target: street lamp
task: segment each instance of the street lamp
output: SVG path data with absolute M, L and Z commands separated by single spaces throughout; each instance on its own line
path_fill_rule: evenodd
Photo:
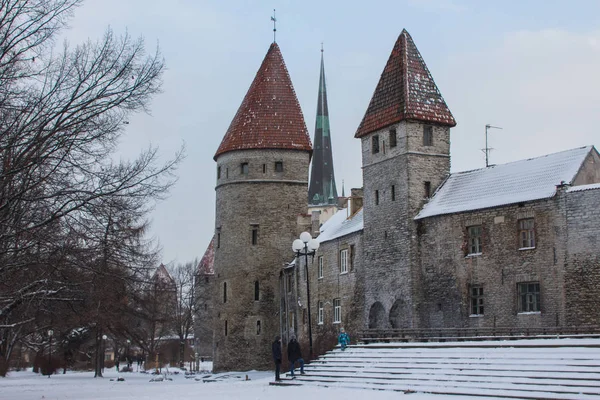
M 51 351 L 52 351 L 51 347 L 52 343 L 52 337 L 54 332 L 51 328 L 47 333 L 49 337 L 49 346 L 48 365 L 48 378 L 50 378 L 52 371 Z
M 106 349 L 106 343 L 107 335 L 105 334 L 101 336 L 103 340 L 102 343 L 102 354 L 101 358 L 102 368 L 102 372 L 104 372 L 105 357 Z
M 301 233 L 300 238 L 295 240 L 292 245 L 292 248 L 299 260 L 300 255 L 304 253 L 305 259 L 305 271 L 307 291 L 307 299 L 309 339 L 310 359 L 314 358 L 313 357 L 312 325 L 311 318 L 310 282 L 308 271 L 308 255 L 314 256 L 319 247 L 319 243 L 317 240 L 313 239 L 310 233 L 305 231 Z
M 128 369 L 130 368 L 130 362 L 129 349 L 131 342 L 131 340 L 129 339 L 127 339 L 126 360 Z

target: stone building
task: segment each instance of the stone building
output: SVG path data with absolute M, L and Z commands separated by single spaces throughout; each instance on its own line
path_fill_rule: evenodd
M 353 190 L 347 205 L 321 225 L 316 212 L 309 221 L 306 211 L 308 165 L 310 144 L 304 130 L 296 136 L 306 139 L 301 150 L 255 148 L 256 137 L 237 135 L 240 143 L 223 153 L 221 149 L 228 140 L 229 130 L 216 157 L 218 165 L 216 240 L 223 235 L 215 253 L 216 290 L 215 295 L 214 352 L 219 369 L 270 367 L 269 343 L 276 333 L 286 338 L 296 334 L 306 350 L 311 331 L 315 356 L 331 349 L 342 325 L 352 334 L 370 328 L 420 329 L 493 327 L 588 327 L 599 324 L 600 313 L 595 304 L 600 295 L 600 157 L 593 145 L 540 157 L 466 172 L 450 173 L 450 130 L 456 123 L 408 31 L 403 30 L 395 43 L 355 137 L 361 140 L 363 175 L 363 189 Z M 291 261 L 291 244 L 301 230 L 318 231 L 319 250 L 312 256 Z M 260 179 L 262 161 L 294 163 L 295 177 Z M 263 118 L 263 130 L 271 132 L 270 110 L 245 118 L 249 122 Z M 254 246 L 254 228 L 271 252 Z M 260 300 L 251 302 L 255 282 L 260 284 Z M 261 337 L 255 326 L 259 321 L 268 337 Z M 234 293 L 225 303 L 225 286 Z M 245 176 L 243 164 L 253 166 Z M 263 228 L 274 229 L 263 237 Z

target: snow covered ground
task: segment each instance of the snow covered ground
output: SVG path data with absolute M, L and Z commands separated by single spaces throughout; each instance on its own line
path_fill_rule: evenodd
M 355 389 L 326 388 L 310 386 L 296 386 L 290 387 L 270 386 L 269 382 L 273 380 L 273 373 L 252 371 L 247 372 L 222 374 L 212 376 L 223 378 L 216 382 L 206 383 L 192 379 L 187 379 L 182 375 L 168 375 L 173 381 L 149 382 L 153 375 L 138 373 L 117 373 L 113 370 L 104 372 L 105 378 L 93 378 L 92 372 L 69 372 L 65 375 L 59 374 L 48 377 L 33 373 L 29 371 L 11 372 L 7 378 L 0 378 L 0 400 L 178 400 L 218 399 L 271 400 L 313 400 L 317 399 L 338 400 L 370 399 L 377 400 L 389 400 L 403 398 L 410 400 L 461 400 L 463 396 L 452 396 L 432 395 L 415 393 L 406 395 L 402 393 Z M 110 381 L 120 375 L 126 379 L 122 382 Z M 474 400 L 478 397 L 469 397 L 469 400 Z M 247 374 L 249 381 L 245 380 Z

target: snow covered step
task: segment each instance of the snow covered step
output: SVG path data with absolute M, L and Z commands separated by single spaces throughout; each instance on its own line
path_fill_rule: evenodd
M 406 343 L 351 346 L 344 351 L 337 349 L 306 365 L 305 369 L 308 375 L 300 376 L 293 382 L 304 384 L 326 386 L 357 387 L 368 389 L 421 392 L 520 398 L 525 399 L 600 399 L 600 339 L 553 339 L 500 342 L 493 342 L 493 346 L 488 342 L 428 344 L 420 348 L 413 342 L 408 347 Z
M 409 377 L 412 379 L 430 379 L 449 380 L 447 379 L 478 381 L 478 382 L 487 381 L 509 382 L 516 383 L 530 383 L 535 382 L 541 384 L 547 384 L 550 378 L 553 384 L 569 386 L 583 386 L 598 387 L 600 379 L 591 377 L 583 378 L 576 374 L 570 374 L 566 373 L 559 376 L 553 374 L 549 378 L 548 373 L 542 372 L 535 374 L 528 373 L 525 375 L 521 372 L 515 370 L 513 374 L 491 375 L 486 372 L 450 370 L 440 370 L 436 372 L 427 371 L 423 372 L 384 372 L 384 373 L 372 371 L 366 372 L 347 370 L 336 370 L 306 369 L 307 373 L 312 376 L 325 376 L 329 377 L 336 376 L 351 376 L 359 378 L 385 379 L 390 380 L 401 380 Z
M 559 393 L 550 391 L 545 387 L 541 390 L 537 391 L 532 388 L 528 391 L 504 389 L 492 389 L 488 387 L 468 387 L 470 388 L 435 383 L 430 385 L 385 384 L 377 384 L 353 379 L 349 381 L 326 380 L 309 382 L 305 377 L 294 383 L 315 384 L 326 387 L 355 388 L 382 390 L 386 390 L 406 392 L 408 391 L 424 393 L 460 395 L 469 396 L 480 396 L 538 400 L 543 399 L 577 400 L 598 399 L 598 394 L 587 394 L 575 391 Z
M 302 380 L 314 381 L 325 380 L 345 380 L 350 379 L 351 381 L 360 380 L 364 382 L 374 383 L 399 384 L 399 383 L 422 384 L 426 383 L 433 384 L 443 384 L 452 383 L 470 386 L 481 386 L 483 383 L 488 388 L 496 386 L 516 388 L 527 390 L 533 386 L 545 386 L 549 384 L 548 378 L 514 377 L 481 376 L 475 377 L 464 375 L 457 375 L 447 374 L 443 375 L 423 374 L 408 375 L 391 377 L 372 374 L 367 374 L 353 375 L 341 372 L 325 373 L 315 375 L 311 372 L 307 377 L 301 377 Z M 560 388 L 558 391 L 567 391 L 588 392 L 600 395 L 600 388 L 597 382 L 586 380 L 568 380 L 552 379 L 552 384 Z

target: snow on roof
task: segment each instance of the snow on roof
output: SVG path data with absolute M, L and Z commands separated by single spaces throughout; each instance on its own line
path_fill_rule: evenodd
M 571 187 L 567 189 L 567 192 L 572 192 L 583 191 L 587 190 L 600 189 L 600 183 L 595 183 L 597 184 L 592 184 L 576 186 Z
M 316 239 L 321 243 L 341 237 L 362 230 L 364 226 L 363 219 L 363 210 L 362 208 L 352 216 L 348 217 L 348 209 L 343 209 L 337 212 L 331 217 L 321 226 L 319 235 Z
M 593 146 L 583 147 L 543 156 L 475 170 L 451 174 L 434 195 L 414 219 L 419 219 L 433 216 L 467 211 L 493 207 L 547 198 L 554 196 L 556 192 L 556 185 L 563 183 L 570 184 L 573 180 Z

